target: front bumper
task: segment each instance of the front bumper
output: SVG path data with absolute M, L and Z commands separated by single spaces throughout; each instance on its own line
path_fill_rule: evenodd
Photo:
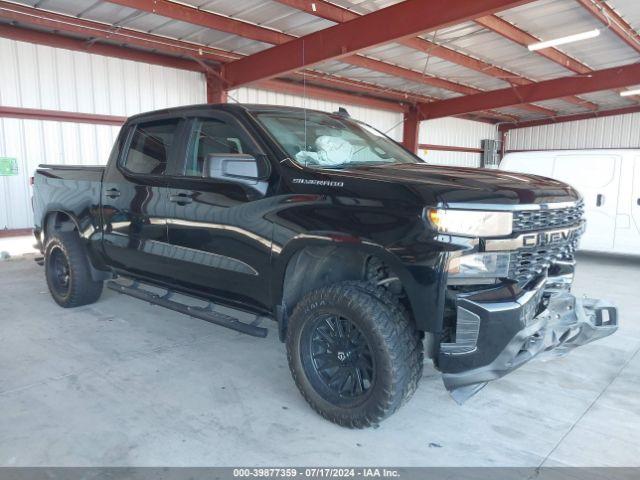
M 571 349 L 607 336 L 616 331 L 618 326 L 617 309 L 605 301 L 585 298 L 580 300 L 568 292 L 547 287 L 547 280 L 543 279 L 530 289 L 521 293 L 518 297 L 505 301 L 493 301 L 482 294 L 464 296 L 457 299 L 458 331 L 455 344 L 442 344 L 438 357 L 438 367 L 442 371 L 445 386 L 457 402 L 462 403 L 492 380 L 499 378 L 514 370 L 543 352 L 552 351 L 556 354 L 565 354 Z

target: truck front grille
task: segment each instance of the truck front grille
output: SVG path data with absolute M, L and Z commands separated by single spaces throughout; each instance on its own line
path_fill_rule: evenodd
M 577 224 L 583 216 L 584 212 L 584 205 L 583 201 L 579 201 L 574 205 L 569 207 L 544 210 L 529 210 L 517 211 L 513 213 L 513 232 L 519 232 L 537 231 L 555 228 L 560 228 Z
M 560 244 L 530 248 L 524 248 L 511 253 L 509 274 L 509 278 L 516 281 L 522 286 L 526 285 L 531 280 L 538 277 L 550 267 L 555 262 L 559 260 L 573 260 L 575 251 L 578 243 L 578 237 L 573 240 Z

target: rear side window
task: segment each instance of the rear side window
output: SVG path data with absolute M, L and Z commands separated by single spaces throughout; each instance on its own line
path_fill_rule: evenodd
M 128 171 L 135 174 L 140 174 L 163 175 L 167 169 L 167 165 L 172 146 L 177 135 L 179 119 L 173 119 L 171 120 L 147 123 L 143 123 L 136 125 L 123 166 Z

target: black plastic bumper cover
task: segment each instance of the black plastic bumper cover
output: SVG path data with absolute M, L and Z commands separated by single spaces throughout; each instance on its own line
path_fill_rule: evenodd
M 444 385 L 458 403 L 462 403 L 492 380 L 502 377 L 543 352 L 552 352 L 557 355 L 562 355 L 574 348 L 610 335 L 618 329 L 617 309 L 607 301 L 585 298 L 577 298 L 568 292 L 553 293 L 545 310 L 535 316 L 545 285 L 543 281 L 523 298 L 513 302 L 488 304 L 466 300 L 460 302 L 461 306 L 479 317 L 481 326 L 476 350 L 468 354 L 440 356 Z

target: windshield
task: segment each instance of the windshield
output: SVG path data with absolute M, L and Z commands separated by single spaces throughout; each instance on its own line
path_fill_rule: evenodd
M 294 161 L 302 165 L 317 168 L 344 168 L 356 165 L 374 165 L 392 163 L 417 163 L 422 161 L 411 154 L 380 132 L 369 126 L 340 115 L 317 112 L 301 111 L 268 112 L 256 113 L 255 116 Z

